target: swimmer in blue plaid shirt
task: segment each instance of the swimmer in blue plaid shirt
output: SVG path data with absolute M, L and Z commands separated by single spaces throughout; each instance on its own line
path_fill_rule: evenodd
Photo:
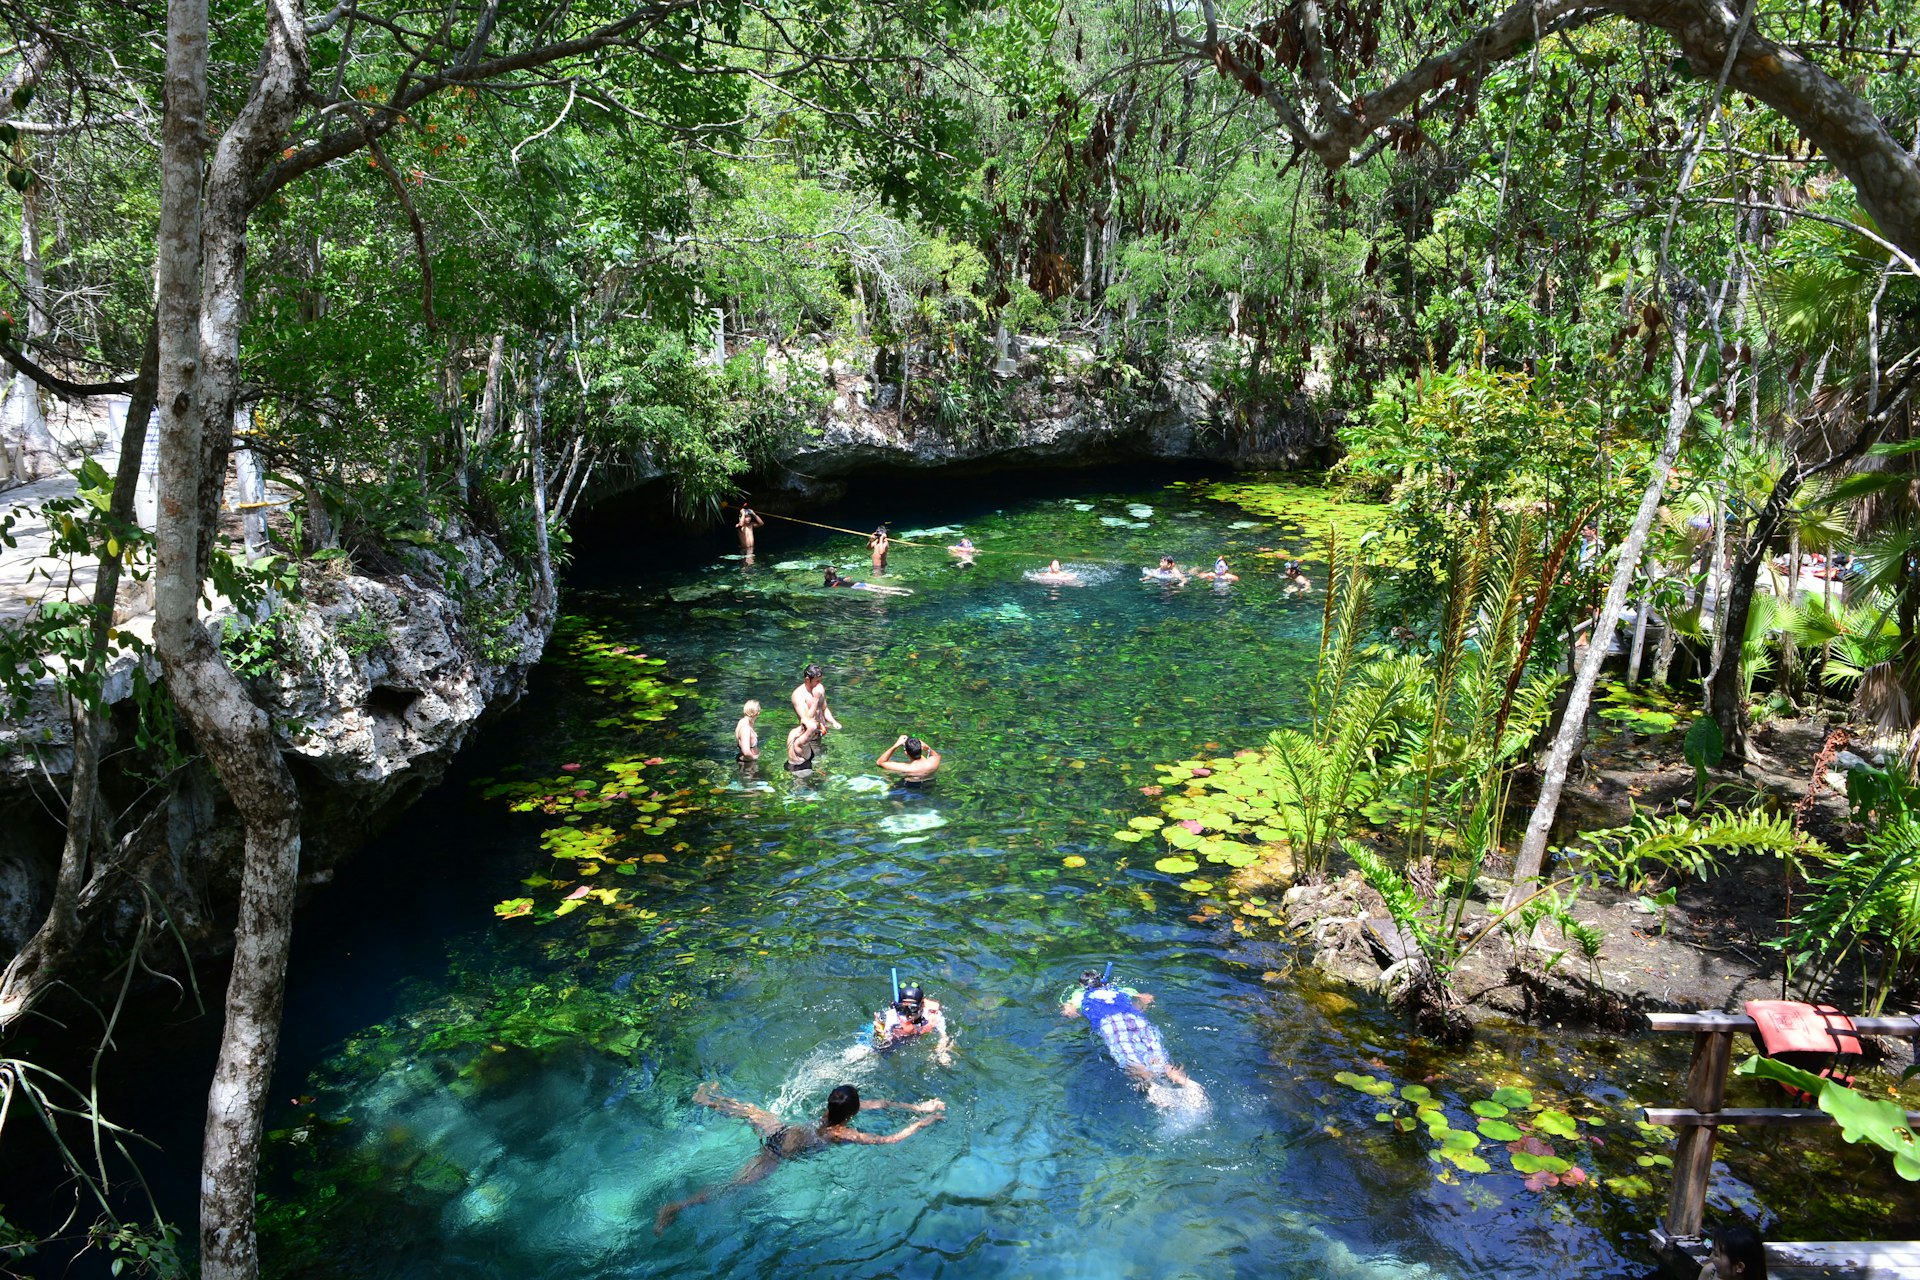
M 1130 988 L 1110 985 L 1099 971 L 1089 969 L 1081 974 L 1081 989 L 1073 993 L 1062 1007 L 1063 1017 L 1085 1016 L 1114 1059 L 1157 1106 L 1190 1108 L 1204 1105 L 1204 1095 L 1198 1084 L 1168 1058 L 1160 1034 L 1142 1013 L 1155 997 Z

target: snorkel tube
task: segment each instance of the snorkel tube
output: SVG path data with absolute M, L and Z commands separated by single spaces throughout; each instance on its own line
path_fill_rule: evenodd
M 900 991 L 897 967 L 892 967 L 890 970 L 892 986 L 893 1003 L 897 1005 L 900 997 Z
M 1113 966 L 1113 962 L 1110 960 L 1106 964 L 1102 974 L 1101 982 L 1101 986 L 1106 986 L 1110 977 Z

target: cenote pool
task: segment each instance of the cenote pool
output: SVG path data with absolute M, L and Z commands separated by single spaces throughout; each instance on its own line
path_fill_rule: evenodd
M 1307 554 L 1317 582 L 1324 506 L 1312 490 L 1265 492 L 1265 512 L 1227 502 L 1205 483 L 1133 481 L 1111 489 L 920 502 L 910 518 L 877 490 L 820 518 L 944 545 L 965 532 L 986 554 L 966 567 L 942 550 L 897 548 L 886 582 L 913 590 L 897 599 L 818 587 L 818 563 L 871 577 L 857 538 L 773 520 L 749 565 L 717 534 L 709 558 L 590 565 L 575 574 L 563 624 L 529 698 L 302 918 L 265 1173 L 264 1254 L 273 1275 L 382 1277 L 711 1275 L 1433 1278 L 1637 1276 L 1648 1260 L 1639 1238 L 1666 1195 L 1661 1136 L 1637 1130 L 1632 1105 L 1676 1090 L 1681 1050 L 1513 1029 L 1455 1053 L 1408 1042 L 1392 1016 L 1295 972 L 1288 943 L 1255 921 L 1244 938 L 1152 863 L 1165 848 L 1111 835 L 1150 808 L 1157 764 L 1259 744 L 1272 727 L 1300 718 L 1322 601 L 1283 597 L 1268 552 Z M 657 1206 L 732 1175 L 757 1149 L 748 1126 L 691 1104 L 700 1081 L 795 1118 L 844 1080 L 873 1097 L 946 1099 L 947 1120 L 897 1147 L 834 1148 L 652 1231 Z M 1425 1087 L 1461 1129 L 1498 1086 L 1527 1089 L 1533 1113 L 1563 1112 L 1576 1135 L 1556 1147 L 1586 1179 L 1531 1191 L 1501 1155 L 1480 1175 L 1430 1157 L 1434 1142 L 1375 1121 L 1383 1101 L 1335 1079 L 1342 1072 Z M 1073 975 L 1113 960 L 1116 977 L 1158 996 L 1153 1018 L 1212 1098 L 1204 1116 L 1163 1120 L 1057 1004 Z M 886 995 L 891 965 L 944 1003 L 958 1040 L 950 1068 L 918 1045 L 879 1058 L 856 1039 Z M 781 769 L 789 693 L 809 661 L 821 662 L 841 731 L 810 779 Z M 1740 1172 L 1792 1201 L 1794 1180 L 1850 1177 L 1867 1163 L 1834 1143 L 1792 1156 L 1756 1152 Z M 920 790 L 888 785 L 872 759 L 904 731 L 922 735 L 947 757 L 938 779 Z M 1238 584 L 1147 585 L 1137 569 L 1165 550 L 1190 565 L 1224 553 L 1244 577 Z M 764 767 L 736 766 L 730 730 L 745 698 L 763 702 Z M 1055 554 L 1085 575 L 1085 586 L 1041 586 L 1022 576 Z M 1731 1175 L 1719 1181 L 1720 1207 L 1753 1194 Z M 884 1133 L 908 1118 L 889 1111 L 864 1124 Z

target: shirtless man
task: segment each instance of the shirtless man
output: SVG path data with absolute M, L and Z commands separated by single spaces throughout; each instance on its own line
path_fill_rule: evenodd
M 878 526 L 868 540 L 874 576 L 886 576 L 886 564 L 890 542 L 886 527 L 884 524 Z
M 745 552 L 751 553 L 755 546 L 754 530 L 764 525 L 764 518 L 743 503 L 741 507 L 736 527 L 741 548 Z
M 793 709 L 802 726 L 811 728 L 818 737 L 823 737 L 828 729 L 839 729 L 843 727 L 830 710 L 822 679 L 823 673 L 819 664 L 809 664 L 804 670 L 802 683 L 793 690 L 791 698 Z
M 883 769 L 900 776 L 907 782 L 919 782 L 931 777 L 940 767 L 941 755 L 918 738 L 902 735 L 876 759 L 876 764 Z M 895 761 L 891 758 L 896 750 L 905 750 L 906 761 Z
M 701 1084 L 692 1096 L 695 1103 L 747 1121 L 763 1141 L 761 1150 L 740 1170 L 731 1183 L 704 1189 L 687 1198 L 663 1206 L 656 1216 L 655 1233 L 662 1233 L 683 1210 L 733 1188 L 752 1184 L 766 1177 L 784 1160 L 812 1154 L 835 1144 L 884 1145 L 898 1143 L 943 1118 L 946 1104 L 938 1098 L 916 1103 L 861 1099 L 855 1086 L 844 1084 L 832 1090 L 820 1120 L 787 1124 L 767 1110 L 719 1094 L 711 1085 Z M 919 1113 L 920 1118 L 890 1135 L 871 1135 L 853 1128 L 851 1123 L 861 1112 L 893 1108 Z

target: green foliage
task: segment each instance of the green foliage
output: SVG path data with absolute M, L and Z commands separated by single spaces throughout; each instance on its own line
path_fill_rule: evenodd
M 334 638 L 352 658 L 362 658 L 391 643 L 391 632 L 386 620 L 369 607 L 361 606 L 351 614 L 336 621 L 332 628 Z
M 1907 977 L 1920 950 L 1920 824 L 1912 807 L 1913 787 L 1903 780 L 1888 786 L 1885 778 L 1873 802 L 1880 815 L 1878 824 L 1863 842 L 1823 861 L 1809 875 L 1810 894 L 1793 917 L 1785 943 L 1792 968 L 1810 964 L 1815 981 L 1824 981 L 1856 948 L 1861 952 L 1862 983 L 1869 1012 L 1878 1013 L 1896 985 Z
M 1896 1173 L 1907 1181 L 1920 1181 L 1920 1142 L 1910 1127 L 1905 1109 L 1893 1100 L 1871 1098 L 1842 1083 L 1767 1057 L 1754 1055 L 1735 1068 L 1732 1074 L 1776 1081 L 1815 1098 L 1817 1107 L 1835 1120 L 1848 1144 L 1868 1143 L 1889 1153 Z
M 1720 812 L 1697 817 L 1689 814 L 1656 815 L 1636 808 L 1629 825 L 1580 833 L 1578 851 L 1586 866 L 1633 892 L 1666 874 L 1693 876 L 1703 880 L 1720 868 L 1720 858 L 1741 851 L 1771 854 L 1798 866 L 1802 858 L 1822 859 L 1828 855 L 1821 843 L 1797 829 L 1790 816 L 1755 812 Z
M 1423 1084 L 1399 1086 L 1398 1097 L 1373 1114 L 1373 1119 L 1400 1134 L 1424 1133 L 1432 1161 L 1469 1175 L 1487 1175 L 1496 1172 L 1491 1158 L 1504 1151 L 1507 1169 L 1524 1179 L 1527 1191 L 1541 1192 L 1553 1187 L 1574 1188 L 1591 1180 L 1580 1162 L 1589 1150 L 1578 1120 L 1535 1099 L 1532 1090 L 1502 1085 L 1487 1098 L 1445 1099 Z M 1347 1071 L 1335 1073 L 1334 1080 L 1372 1099 L 1393 1099 L 1397 1089 L 1391 1081 Z M 1584 1118 L 1588 1125 L 1600 1123 L 1591 1117 Z M 1450 1114 L 1450 1107 L 1467 1115 Z
M 221 650 L 228 667 L 239 677 L 250 680 L 271 677 L 285 664 L 286 648 L 281 632 L 281 622 L 278 615 L 272 615 L 250 624 L 240 615 L 229 615 L 222 622 Z

